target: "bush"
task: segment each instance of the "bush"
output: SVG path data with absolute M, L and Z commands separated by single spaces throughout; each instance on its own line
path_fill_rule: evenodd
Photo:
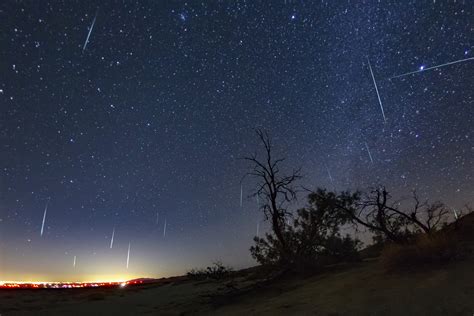
M 380 259 L 383 266 L 387 271 L 414 269 L 429 266 L 434 266 L 447 263 L 453 261 L 458 260 L 462 257 L 464 252 L 458 241 L 454 236 L 443 233 L 439 233 L 432 235 L 424 234 L 418 237 L 414 243 L 406 245 L 394 244 L 387 245 L 383 250 Z
M 317 195 L 309 195 L 307 206 L 298 210 L 293 218 L 293 225 L 285 224 L 281 235 L 285 241 L 284 246 L 273 232 L 265 234 L 264 238 L 254 237 L 255 244 L 250 248 L 251 256 L 261 264 L 278 268 L 300 271 L 313 271 L 325 265 L 358 260 L 359 256 L 360 241 L 350 235 L 342 236 L 340 231 L 348 221 L 348 217 L 335 216 L 330 204 L 326 200 Z
M 234 270 L 230 267 L 225 266 L 219 261 L 217 261 L 212 264 L 214 265 L 209 266 L 204 269 L 192 269 L 187 272 L 187 276 L 192 279 L 197 280 L 211 279 L 215 280 L 219 280 L 225 278 Z
M 333 236 L 327 239 L 326 244 L 326 249 L 325 253 L 330 257 L 337 262 L 345 261 L 347 262 L 360 261 L 360 255 L 359 250 L 362 244 L 360 240 L 353 238 L 349 235 L 343 236 Z

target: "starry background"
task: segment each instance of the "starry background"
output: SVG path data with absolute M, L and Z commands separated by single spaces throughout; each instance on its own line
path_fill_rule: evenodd
M 240 207 L 240 181 L 248 167 L 240 158 L 258 150 L 254 128 L 269 130 L 288 168 L 302 166 L 305 177 L 301 183 L 310 188 L 355 189 L 384 184 L 399 197 L 416 188 L 424 198 L 441 199 L 454 208 L 472 200 L 474 189 L 474 80 L 473 60 L 390 80 L 392 76 L 473 56 L 473 3 L 469 1 L 253 1 L 6 1 L 0 3 L 0 169 L 0 280 L 89 280 L 174 275 L 218 259 L 237 268 L 254 264 L 248 251 L 259 221 L 261 233 L 267 227 L 254 199 L 246 198 L 253 186 L 252 180 L 243 181 L 244 201 Z M 387 118 L 385 123 L 369 69 L 369 58 Z M 50 200 L 43 236 L 39 236 L 46 201 Z M 130 266 L 126 269 L 127 243 L 131 243 Z M 96 20 L 87 45 L 83 48 L 95 16 Z M 110 237 L 115 226 L 114 247 L 109 249 Z

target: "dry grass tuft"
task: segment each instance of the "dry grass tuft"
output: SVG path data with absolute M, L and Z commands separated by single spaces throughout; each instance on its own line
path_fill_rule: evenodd
M 458 241 L 454 236 L 444 233 L 438 233 L 430 236 L 425 234 L 419 237 L 413 244 L 405 245 L 400 245 L 392 244 L 385 247 L 382 252 L 380 259 L 382 266 L 388 271 L 415 269 L 423 267 L 441 265 L 449 262 L 458 260 L 463 257 L 464 252 Z

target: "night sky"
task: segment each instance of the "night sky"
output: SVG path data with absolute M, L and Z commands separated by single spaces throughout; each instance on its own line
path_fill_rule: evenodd
M 254 184 L 249 178 L 243 182 L 244 204 L 240 205 L 240 180 L 249 167 L 241 158 L 258 150 L 255 128 L 268 129 L 280 155 L 287 156 L 286 168 L 301 167 L 305 177 L 300 184 L 310 188 L 362 189 L 383 183 L 397 196 L 409 195 L 416 188 L 422 197 L 445 202 L 453 208 L 474 200 L 474 18 L 472 1 L 193 1 L 2 1 L 0 5 L 0 280 L 71 280 L 124 279 L 143 276 L 156 277 L 180 274 L 218 259 L 236 268 L 255 264 L 248 251 L 260 221 L 260 233 L 269 228 L 250 193 Z M 48 206 L 43 235 L 41 229 L 45 206 Z M 397 78 L 390 77 L 422 69 L 426 70 Z M 461 60 L 465 61 L 432 69 L 427 68 Z M 127 250 L 130 242 L 131 248 L 127 270 Z M 114 243 L 110 249 L 111 235 L 115 228 Z M 375 79 L 384 113 L 378 100 Z M 302 193 L 298 203 L 305 204 Z

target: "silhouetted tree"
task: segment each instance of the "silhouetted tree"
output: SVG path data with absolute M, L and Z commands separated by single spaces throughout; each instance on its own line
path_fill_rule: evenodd
M 272 253 L 268 253 L 265 257 L 276 257 L 280 260 L 286 261 L 290 259 L 289 254 L 288 241 L 285 232 L 285 218 L 290 214 L 287 209 L 288 204 L 292 202 L 296 199 L 296 193 L 295 182 L 301 178 L 300 169 L 293 170 L 288 174 L 283 173 L 280 168 L 280 164 L 286 159 L 281 157 L 274 157 L 272 142 L 267 132 L 258 129 L 256 133 L 264 149 L 264 155 L 261 159 L 257 154 L 243 158 L 252 164 L 252 171 L 247 174 L 257 179 L 257 186 L 253 196 L 258 196 L 262 203 L 260 210 L 264 213 L 265 217 L 271 221 L 271 225 L 274 236 L 268 236 L 267 241 L 257 238 L 256 241 L 256 247 L 263 246 L 267 243 L 271 244 Z
M 443 224 L 447 221 L 449 211 L 445 205 L 440 202 L 430 204 L 426 201 L 421 203 L 415 191 L 413 194 L 414 205 L 410 208 L 402 209 L 400 201 L 392 201 L 392 197 L 385 188 L 379 188 L 371 191 L 364 196 L 359 192 L 352 193 L 348 192 L 342 192 L 338 194 L 321 189 L 319 189 L 311 194 L 314 198 L 325 200 L 328 207 L 332 209 L 332 216 L 346 220 L 349 219 L 354 224 L 364 226 L 374 233 L 379 240 L 389 240 L 396 243 L 403 244 L 409 242 L 412 236 L 416 234 L 423 233 L 430 234 L 440 229 Z

